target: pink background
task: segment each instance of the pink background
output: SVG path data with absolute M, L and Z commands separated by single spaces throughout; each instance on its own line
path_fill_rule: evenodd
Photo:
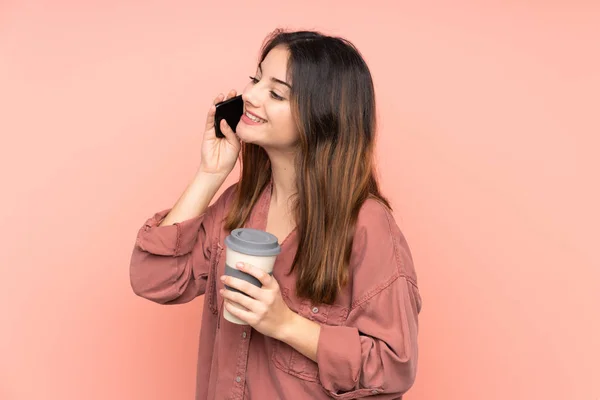
M 2 220 L 0 262 L 1 273 L 0 396 L 2 400 L 41 399 L 192 399 L 194 388 L 196 352 L 203 298 L 179 307 L 158 306 L 134 296 L 128 284 L 128 262 L 138 227 L 154 212 L 172 205 L 190 180 L 199 162 L 201 131 L 208 106 L 215 95 L 231 88 L 242 89 L 253 69 L 263 36 L 277 27 L 318 29 L 347 37 L 359 47 L 371 67 L 377 89 L 380 123 L 378 155 L 383 187 L 394 205 L 396 218 L 412 247 L 424 300 L 420 335 L 421 355 L 418 379 L 406 399 L 496 399 L 595 400 L 600 398 L 600 304 L 599 213 L 600 5 L 581 1 L 438 2 L 316 1 L 191 2 L 55 1 L 22 2 L 0 1 L 0 129 L 3 153 L 0 159 Z M 236 169 L 227 183 L 238 180 Z

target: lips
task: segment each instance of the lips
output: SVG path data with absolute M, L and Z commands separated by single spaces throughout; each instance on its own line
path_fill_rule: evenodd
M 267 122 L 266 119 L 248 110 L 245 110 L 246 116 L 248 117 L 255 122 L 259 123 L 262 122 Z

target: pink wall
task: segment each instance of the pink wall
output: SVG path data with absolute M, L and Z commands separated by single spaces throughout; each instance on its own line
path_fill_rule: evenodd
M 600 398 L 600 293 L 600 260 L 597 253 L 600 196 L 599 181 L 600 6 L 590 1 L 488 2 L 487 6 L 456 2 L 396 2 L 380 7 L 372 1 L 304 1 L 293 6 L 284 1 L 237 2 L 227 9 L 194 2 L 51 1 L 0 3 L 0 126 L 3 153 L 0 159 L 2 220 L 0 266 L 2 270 L 0 350 L 0 400 L 43 399 L 191 399 L 193 394 L 195 363 L 202 299 L 180 307 L 161 307 L 135 297 L 128 286 L 128 261 L 138 227 L 155 211 L 173 205 L 199 163 L 201 130 L 209 102 L 220 91 L 242 87 L 254 69 L 259 44 L 274 27 L 315 28 L 349 37 L 361 49 L 372 69 L 377 89 L 381 127 L 378 151 L 383 186 L 395 207 L 396 218 L 412 245 L 424 301 L 421 323 L 421 362 L 417 381 L 407 399 L 544 399 L 595 400 Z

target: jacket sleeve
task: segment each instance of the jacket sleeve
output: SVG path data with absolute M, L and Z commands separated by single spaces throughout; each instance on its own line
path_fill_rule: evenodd
M 352 303 L 345 323 L 340 326 L 322 325 L 317 350 L 317 360 L 321 384 L 331 397 L 337 399 L 355 399 L 373 396 L 377 399 L 398 399 L 413 385 L 417 369 L 418 349 L 417 343 L 418 317 L 421 307 L 421 299 L 417 286 L 416 276 L 408 244 L 390 214 L 375 202 L 369 201 L 361 211 L 354 242 L 350 270 L 352 278 Z
M 420 299 L 415 286 L 404 277 L 398 277 L 379 293 L 350 312 L 345 326 L 336 326 L 322 325 L 318 344 L 317 357 L 320 381 L 331 397 L 338 399 L 357 399 L 373 395 L 378 399 L 397 399 L 411 387 L 415 378 L 417 363 L 417 316 L 420 305 Z
M 205 293 L 213 248 L 216 244 L 216 238 L 212 237 L 216 223 L 220 223 L 215 215 L 223 216 L 223 202 L 226 192 L 200 216 L 176 223 L 172 225 L 158 226 L 164 219 L 171 209 L 164 210 L 155 214 L 145 222 L 138 232 L 131 258 L 130 267 L 130 283 L 135 294 L 157 303 L 164 304 L 179 304 L 188 302 Z

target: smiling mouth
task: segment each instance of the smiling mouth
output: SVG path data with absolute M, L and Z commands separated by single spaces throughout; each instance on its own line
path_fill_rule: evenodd
M 243 114 L 247 117 L 254 122 L 261 123 L 267 122 L 266 120 L 258 117 L 252 114 L 247 111 Z

